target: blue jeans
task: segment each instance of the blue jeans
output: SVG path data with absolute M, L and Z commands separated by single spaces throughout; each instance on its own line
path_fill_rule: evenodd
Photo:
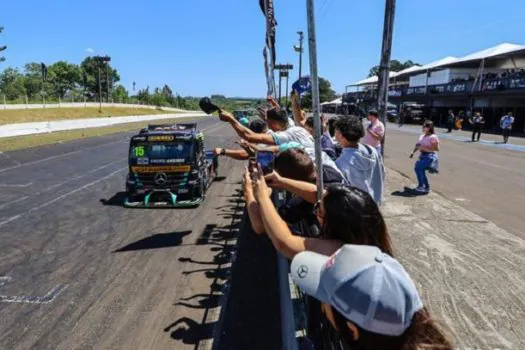
M 415 172 L 417 177 L 418 183 L 418 187 L 423 187 L 428 190 L 429 189 L 429 185 L 428 180 L 426 174 L 426 172 L 433 161 L 433 158 L 428 156 L 421 156 L 415 164 Z

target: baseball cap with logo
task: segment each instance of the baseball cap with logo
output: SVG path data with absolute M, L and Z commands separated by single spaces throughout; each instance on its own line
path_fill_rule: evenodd
M 391 336 L 401 336 L 410 325 L 414 314 L 424 307 L 413 281 L 398 261 L 373 246 L 357 245 L 345 245 L 330 257 L 307 251 L 297 254 L 292 261 L 291 272 L 293 280 L 303 291 L 324 303 L 330 304 L 347 319 L 365 330 L 374 333 Z

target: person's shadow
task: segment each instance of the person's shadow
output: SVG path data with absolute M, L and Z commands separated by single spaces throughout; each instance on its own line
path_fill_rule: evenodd
M 187 317 L 182 317 L 164 329 L 164 332 L 171 332 L 171 338 L 177 340 L 182 340 L 184 344 L 188 344 L 197 345 L 203 340 L 207 339 L 211 339 L 213 335 L 213 330 L 215 323 L 200 324 L 193 320 Z
M 415 197 L 419 195 L 415 190 L 405 186 L 403 190 L 404 191 L 395 191 L 391 193 L 392 196 L 405 197 Z

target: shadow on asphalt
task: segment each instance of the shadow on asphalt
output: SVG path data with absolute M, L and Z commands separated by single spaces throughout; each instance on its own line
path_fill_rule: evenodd
M 198 321 L 187 317 L 182 317 L 164 329 L 174 339 L 181 340 L 186 344 L 193 344 L 197 350 L 202 340 L 214 338 L 214 349 L 280 349 L 280 309 L 277 276 L 277 260 L 275 251 L 268 237 L 256 235 L 250 227 L 247 215 L 244 210 L 244 203 L 241 190 L 229 197 L 226 206 L 216 208 L 215 213 L 231 219 L 230 224 L 223 227 L 208 225 L 197 241 L 197 245 L 206 245 L 215 254 L 211 260 L 201 260 L 196 257 L 180 257 L 179 262 L 198 265 L 202 267 L 182 272 L 190 278 L 193 274 L 202 273 L 211 281 L 209 294 L 197 294 L 179 299 L 174 305 L 206 310 L 202 320 Z M 210 309 L 222 306 L 219 321 L 207 322 L 207 315 Z M 226 267 L 231 260 L 235 254 L 235 260 L 232 267 Z M 238 238 L 238 244 L 234 245 L 228 240 Z
M 200 293 L 190 296 L 181 298 L 173 305 L 186 307 L 192 309 L 201 309 L 205 310 L 203 317 L 200 321 L 186 317 L 182 317 L 165 328 L 164 332 L 169 333 L 172 339 L 181 340 L 186 344 L 194 345 L 196 350 L 203 340 L 211 339 L 218 332 L 219 322 L 207 320 L 209 312 L 224 303 L 227 293 L 227 282 L 231 273 L 230 263 L 236 246 L 230 241 L 238 236 L 242 225 L 242 212 L 244 208 L 243 200 L 239 200 L 240 192 L 230 196 L 227 205 L 215 210 L 214 215 L 222 215 L 230 219 L 229 224 L 222 226 L 208 223 L 195 244 L 201 246 L 208 246 L 213 255 L 211 260 L 201 260 L 197 257 L 181 257 L 177 260 L 183 263 L 194 264 L 197 269 L 182 271 L 182 273 L 187 279 L 196 274 L 203 273 L 205 277 L 211 281 L 208 293 Z
M 126 192 L 118 192 L 110 198 L 108 199 L 100 199 L 100 201 L 103 205 L 108 206 L 118 206 L 123 207 L 126 196 Z
M 172 247 L 178 246 L 182 244 L 183 237 L 189 235 L 193 231 L 178 231 L 180 232 L 175 232 L 159 234 L 155 234 L 153 235 L 127 245 L 114 251 L 113 253 L 122 252 L 153 249 Z

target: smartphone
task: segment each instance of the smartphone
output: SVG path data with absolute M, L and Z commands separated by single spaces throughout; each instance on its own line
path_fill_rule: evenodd
M 250 173 L 251 173 L 255 170 L 257 165 L 257 161 L 255 157 L 250 157 L 248 163 L 248 169 Z
M 256 154 L 256 162 L 261 165 L 262 170 L 264 175 L 271 173 L 274 169 L 274 160 L 275 156 L 274 152 L 270 151 L 258 151 Z

